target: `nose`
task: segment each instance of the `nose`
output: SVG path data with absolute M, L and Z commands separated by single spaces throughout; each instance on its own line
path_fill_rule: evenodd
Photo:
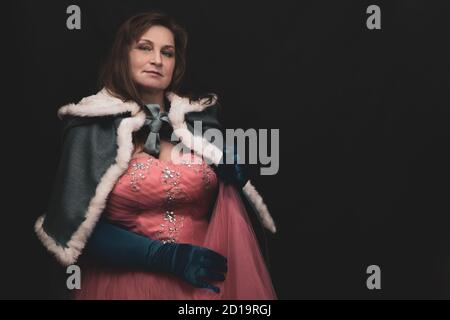
M 160 53 L 155 51 L 154 49 L 154 53 L 151 56 L 150 61 L 152 64 L 161 65 L 162 60 L 161 57 Z

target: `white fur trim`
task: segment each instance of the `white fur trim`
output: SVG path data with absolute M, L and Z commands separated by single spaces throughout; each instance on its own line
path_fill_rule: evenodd
M 103 89 L 96 94 L 84 98 L 77 104 L 69 104 L 62 107 L 58 110 L 57 114 L 60 119 L 66 115 L 73 115 L 83 117 L 114 115 L 129 112 L 134 116 L 140 111 L 140 107 L 135 102 L 124 102 L 120 99 L 110 95 L 106 89 Z
M 35 224 L 35 230 L 39 238 L 47 249 L 56 256 L 57 260 L 62 264 L 66 266 L 73 264 L 76 262 L 84 247 L 106 204 L 108 194 L 110 193 L 119 178 L 127 168 L 134 148 L 132 141 L 132 132 L 137 130 L 144 124 L 145 118 L 145 114 L 142 110 L 135 117 L 123 119 L 120 124 L 118 129 L 117 138 L 118 151 L 114 164 L 109 167 L 97 186 L 95 194 L 91 200 L 88 207 L 85 220 L 80 225 L 67 244 L 67 249 L 61 246 L 43 230 L 43 223 L 45 216 L 39 217 Z
M 207 160 L 210 165 L 212 163 L 218 165 L 223 155 L 223 151 L 203 137 L 199 136 L 194 136 L 189 130 L 185 121 L 185 113 L 195 111 L 199 112 L 204 110 L 205 108 L 214 104 L 217 102 L 217 96 L 214 95 L 212 102 L 208 104 L 205 100 L 200 100 L 199 102 L 189 103 L 189 98 L 180 97 L 171 92 L 165 94 L 171 103 L 171 108 L 168 115 L 169 119 L 174 130 L 174 133 L 184 145 L 198 154 Z
M 223 151 L 203 137 L 201 136 L 194 136 L 191 132 L 187 127 L 186 123 L 177 126 L 173 126 L 174 130 L 174 134 L 179 138 L 183 145 L 194 151 L 199 155 L 206 159 L 208 164 L 213 164 L 218 165 L 223 155 Z
M 71 103 L 61 107 L 57 113 L 59 118 L 69 115 L 84 117 L 88 117 L 114 115 L 129 112 L 131 112 L 134 117 L 141 109 L 137 103 L 133 102 L 124 102 L 120 99 L 111 95 L 106 88 L 104 88 L 95 94 L 84 98 L 77 104 Z M 180 124 L 184 122 L 184 117 L 186 113 L 194 111 L 198 112 L 202 111 L 207 107 L 214 105 L 218 99 L 216 95 L 213 95 L 212 101 L 208 103 L 206 98 L 190 103 L 188 97 L 181 97 L 172 92 L 166 92 L 167 97 L 171 103 L 171 109 L 169 113 L 172 122 L 176 124 Z
M 263 200 L 263 199 L 249 180 L 243 188 L 243 191 L 247 198 L 254 207 L 259 216 L 260 220 L 266 228 L 272 232 L 272 233 L 276 233 L 276 227 L 272 217 L 269 212 L 267 207 Z

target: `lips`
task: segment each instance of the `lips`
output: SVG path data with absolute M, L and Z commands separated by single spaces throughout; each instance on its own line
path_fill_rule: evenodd
M 156 71 L 151 71 L 153 70 L 149 71 L 143 71 L 146 73 L 155 75 L 160 76 L 162 76 L 162 74 Z

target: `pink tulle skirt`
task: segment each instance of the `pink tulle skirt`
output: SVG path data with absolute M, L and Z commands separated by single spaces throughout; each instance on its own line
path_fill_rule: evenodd
M 227 257 L 228 261 L 228 271 L 224 282 L 210 282 L 220 288 L 220 293 L 215 293 L 207 289 L 197 288 L 175 276 L 165 273 L 135 271 L 97 265 L 85 259 L 79 261 L 81 269 L 81 289 L 74 292 L 74 299 L 157 299 L 161 300 L 170 299 L 174 300 L 183 299 L 224 299 L 228 300 L 245 299 L 277 299 L 272 283 L 244 205 L 237 191 L 231 186 L 220 182 L 218 193 L 203 245 Z

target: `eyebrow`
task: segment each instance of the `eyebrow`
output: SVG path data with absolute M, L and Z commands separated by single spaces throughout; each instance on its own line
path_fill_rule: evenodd
M 142 41 L 148 42 L 152 44 L 154 43 L 152 41 L 148 39 L 143 38 L 139 40 Z M 166 47 L 175 48 L 173 45 L 165 45 L 162 47 Z

